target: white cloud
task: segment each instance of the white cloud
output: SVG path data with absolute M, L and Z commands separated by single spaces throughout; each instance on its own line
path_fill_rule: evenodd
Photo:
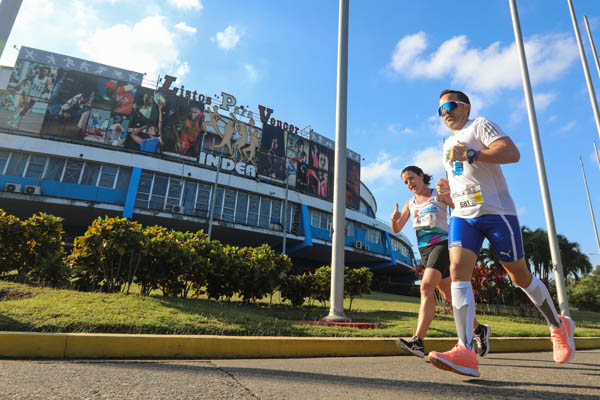
M 515 89 L 521 85 L 521 76 L 515 43 L 504 47 L 498 42 L 492 43 L 486 48 L 470 48 L 467 36 L 463 35 L 451 38 L 440 45 L 438 49 L 428 55 L 423 53 L 427 47 L 426 33 L 420 32 L 416 34 L 406 36 L 398 42 L 392 55 L 389 66 L 394 73 L 412 78 L 446 79 L 448 76 L 455 87 L 461 87 L 470 92 L 492 92 L 502 89 Z M 525 42 L 525 46 L 532 84 L 553 81 L 563 73 L 578 57 L 577 48 L 570 34 L 548 34 L 546 35 L 534 35 Z
M 426 173 L 430 175 L 442 174 L 444 171 L 443 159 L 442 154 L 442 147 L 432 146 L 419 151 L 413 157 L 413 164 L 418 166 Z
M 195 34 L 197 30 L 196 28 L 188 25 L 184 22 L 180 22 L 174 26 L 176 28 L 190 34 Z
M 411 35 L 407 35 L 396 44 L 396 47 L 392 56 L 391 64 L 394 71 L 400 73 L 405 68 L 410 69 L 410 65 L 411 61 L 419 56 L 427 47 L 426 36 L 425 32 L 421 32 Z
M 253 83 L 258 81 L 259 77 L 258 71 L 256 69 L 252 64 L 244 64 L 244 68 L 246 72 L 248 80 Z
M 179 54 L 175 41 L 175 35 L 167 29 L 165 18 L 161 16 L 149 16 L 131 26 L 120 24 L 101 30 L 96 30 L 94 34 L 78 42 L 79 48 L 92 60 L 139 72 L 145 72 L 150 79 L 155 79 L 159 72 L 168 72 L 180 67 L 182 63 L 178 58 Z
M 388 153 L 382 150 L 378 155 L 377 160 L 361 167 L 361 180 L 367 183 L 371 183 L 384 178 L 387 185 L 392 184 L 397 182 L 401 182 L 401 171 L 408 165 L 416 165 L 423 169 L 424 172 L 430 175 L 443 174 L 444 169 L 442 162 L 442 147 L 431 146 L 422 150 L 418 151 L 410 158 L 405 158 L 398 156 L 392 156 Z
M 361 166 L 361 180 L 367 183 L 371 183 L 379 179 L 385 178 L 387 183 L 393 183 L 402 179 L 400 175 L 403 167 L 399 168 L 398 165 L 402 165 L 400 157 L 393 157 L 384 151 L 381 151 L 378 155 L 377 160 L 366 165 Z
M 536 111 L 540 111 L 544 110 L 557 98 L 557 94 L 552 92 L 549 92 L 545 93 L 540 93 L 534 94 L 534 103 Z M 525 108 L 525 102 L 523 99 L 523 105 Z
M 219 47 L 225 50 L 230 50 L 234 48 L 239 42 L 241 38 L 240 34 L 235 27 L 229 26 L 222 32 L 218 32 L 215 37 L 210 39 L 214 42 L 215 40 Z
M 545 110 L 557 97 L 557 93 L 552 92 L 540 93 L 534 93 L 534 104 L 536 113 Z M 520 122 L 523 118 L 527 116 L 527 108 L 526 103 L 524 97 L 518 105 L 514 104 L 510 120 L 512 124 L 516 124 Z
M 188 62 L 186 61 L 181 64 L 177 70 L 176 74 L 177 74 L 178 79 L 182 78 L 191 70 Z
M 518 216 L 522 216 L 525 215 L 526 211 L 526 207 L 521 207 L 517 209 L 517 214 Z
M 559 128 L 558 131 L 561 133 L 565 133 L 570 131 L 574 129 L 576 125 L 576 121 L 574 120 L 573 120 Z
M 201 1 L 199 0 L 168 0 L 168 3 L 175 6 L 176 8 L 184 10 L 197 10 L 199 11 L 203 9 L 203 5 Z
M 402 123 L 390 123 L 387 128 L 388 132 L 389 132 L 393 134 L 410 134 L 414 133 L 414 130 L 408 127 L 404 127 Z

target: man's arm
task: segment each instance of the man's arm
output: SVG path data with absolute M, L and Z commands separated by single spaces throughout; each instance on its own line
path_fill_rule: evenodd
M 520 159 L 520 152 L 512 140 L 507 135 L 496 140 L 489 145 L 487 149 L 480 150 L 477 159 L 477 161 L 499 164 L 517 163 Z
M 520 152 L 512 140 L 507 135 L 494 141 L 485 149 L 479 150 L 476 162 L 483 162 L 499 164 L 505 164 L 518 162 L 520 159 Z M 448 161 L 468 161 L 467 152 L 468 148 L 462 143 L 458 141 L 458 144 L 450 148 Z

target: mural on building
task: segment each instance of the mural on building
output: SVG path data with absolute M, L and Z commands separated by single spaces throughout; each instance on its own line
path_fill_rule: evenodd
M 220 105 L 209 96 L 171 86 L 177 78 L 166 75 L 160 88 L 153 89 L 142 86 L 142 74 L 59 54 L 23 47 L 11 75 L 7 90 L 0 91 L 0 127 L 12 130 L 24 131 L 65 138 L 70 141 L 94 144 L 183 158 L 207 167 L 220 169 L 225 172 L 287 185 L 291 188 L 331 201 L 333 196 L 334 141 L 311 131 L 304 137 L 298 134 L 298 127 L 272 118 L 272 109 L 259 106 L 259 114 L 254 114 L 246 108 L 237 106 L 237 100 L 230 94 L 222 93 Z M 360 195 L 360 156 L 348 150 L 347 161 L 346 204 L 358 210 Z

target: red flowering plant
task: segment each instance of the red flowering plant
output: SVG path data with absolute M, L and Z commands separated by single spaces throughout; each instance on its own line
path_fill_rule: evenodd
M 472 283 L 475 299 L 478 304 L 487 304 L 489 309 L 490 304 L 498 305 L 503 302 L 503 291 L 511 284 L 505 272 L 500 266 L 495 263 L 486 264 L 482 262 L 478 262 L 473 271 Z

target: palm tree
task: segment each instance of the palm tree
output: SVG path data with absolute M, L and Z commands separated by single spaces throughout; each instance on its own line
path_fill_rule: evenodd
M 522 226 L 523 245 L 527 264 L 532 273 L 542 279 L 547 279 L 553 274 L 554 268 L 551 255 L 547 233 L 546 231 L 540 228 L 533 231 L 526 226 Z M 570 242 L 564 235 L 558 234 L 558 238 L 560 255 L 563 265 L 563 273 L 566 279 L 570 274 L 577 280 L 582 275 L 584 275 L 592 271 L 592 266 L 587 255 L 581 252 L 580 245 L 576 242 Z

